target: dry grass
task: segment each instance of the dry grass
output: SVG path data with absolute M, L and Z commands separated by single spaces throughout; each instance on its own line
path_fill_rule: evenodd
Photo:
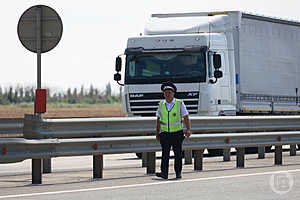
M 47 112 L 42 116 L 45 118 L 61 118 L 94 117 L 118 117 L 125 116 L 125 113 L 122 112 L 122 108 L 120 104 L 115 104 L 110 105 L 95 105 L 91 106 L 71 107 L 65 107 L 53 106 L 47 107 Z M 29 107 L 7 106 L 0 106 L 0 118 L 23 118 L 25 113 L 26 114 L 32 114 L 35 112 L 34 111 L 33 107 Z

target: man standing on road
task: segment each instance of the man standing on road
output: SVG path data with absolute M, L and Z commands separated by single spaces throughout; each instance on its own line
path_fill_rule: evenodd
M 156 135 L 156 140 L 161 142 L 162 151 L 161 172 L 155 175 L 164 179 L 168 179 L 169 162 L 169 158 L 170 148 L 172 147 L 175 156 L 175 160 L 174 169 L 176 173 L 176 178 L 179 179 L 181 178 L 182 164 L 182 143 L 184 139 L 183 126 L 183 117 L 186 128 L 185 137 L 189 138 L 191 133 L 190 128 L 190 122 L 188 112 L 185 105 L 183 101 L 178 99 L 174 98 L 174 94 L 176 93 L 177 89 L 173 83 L 169 81 L 162 83 L 161 88 L 164 94 L 165 100 L 160 101 L 156 116 L 157 116 Z

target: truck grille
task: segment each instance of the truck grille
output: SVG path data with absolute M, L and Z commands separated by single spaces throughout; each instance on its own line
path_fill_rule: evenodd
M 160 100 L 164 99 L 164 98 L 162 93 L 130 93 L 129 96 L 129 100 L 131 112 L 135 115 L 148 116 L 155 116 L 156 111 L 158 107 Z M 199 100 L 199 92 L 179 92 L 175 94 L 175 98 L 177 98 L 183 100 L 189 112 L 189 114 L 196 114 L 198 110 Z

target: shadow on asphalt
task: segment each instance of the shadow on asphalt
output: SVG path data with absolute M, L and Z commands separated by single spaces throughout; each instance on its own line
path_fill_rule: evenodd
M 142 159 L 137 157 L 138 156 L 134 156 L 131 158 L 122 158 L 118 160 L 137 160 Z M 204 153 L 203 156 L 204 157 L 222 157 L 222 155 L 212 155 L 208 153 Z M 276 151 L 273 149 L 267 152 L 266 153 L 266 154 L 270 153 L 274 153 Z M 287 152 L 291 150 L 289 149 L 283 149 L 283 152 Z M 246 153 L 248 152 L 245 153 L 246 155 L 257 154 L 257 152 L 255 153 Z M 236 151 L 232 151 L 231 154 L 232 155 L 236 155 Z M 161 156 L 157 156 L 156 159 L 161 159 Z M 168 157 L 171 159 L 172 159 L 176 158 L 173 156 Z M 297 151 L 300 151 L 300 149 L 297 149 Z M 184 159 L 184 156 L 183 157 Z

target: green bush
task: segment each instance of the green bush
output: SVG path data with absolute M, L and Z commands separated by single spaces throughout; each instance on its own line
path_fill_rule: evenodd
M 78 93 L 76 88 L 72 89 L 70 88 L 65 92 L 59 92 L 51 93 L 52 89 L 47 88 L 47 104 L 52 105 L 65 106 L 69 104 L 71 105 L 76 104 L 84 105 L 103 104 L 109 104 L 120 103 L 121 101 L 120 95 L 112 95 L 111 88 L 110 84 L 108 83 L 105 90 L 101 92 L 100 90 L 91 85 L 87 91 L 83 85 Z M 35 99 L 35 91 L 34 87 L 30 87 L 28 86 L 24 87 L 18 86 L 15 88 L 11 86 L 3 89 L 0 85 L 0 105 L 17 105 L 22 107 L 26 107 L 33 106 Z

